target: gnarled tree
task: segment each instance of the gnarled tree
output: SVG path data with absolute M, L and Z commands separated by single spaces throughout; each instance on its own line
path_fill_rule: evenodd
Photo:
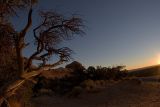
M 33 45 L 37 48 L 35 50 L 31 55 L 31 56 L 27 58 L 23 55 L 23 50 L 30 44 L 25 41 L 26 36 L 30 36 L 32 35 L 27 35 L 27 33 L 30 29 L 32 25 L 33 4 L 37 2 L 37 0 L 0 0 L 0 27 L 10 24 L 12 25 L 12 21 L 11 23 L 10 18 L 14 15 L 18 15 L 17 10 L 20 9 L 24 9 L 24 11 L 28 11 L 27 17 L 28 17 L 27 23 L 21 31 L 18 30 L 12 26 L 8 26 L 12 28 L 12 32 L 10 32 L 11 38 L 13 42 L 13 48 L 15 51 L 17 61 L 18 69 L 17 71 L 21 73 L 20 74 L 21 79 L 18 80 L 8 86 L 7 87 L 4 93 L 6 93 L 5 94 L 1 96 L 1 98 L 0 102 L 5 101 L 7 101 L 5 99 L 13 94 L 18 87 L 22 85 L 25 81 L 26 80 L 28 80 L 33 77 L 40 74 L 42 71 L 47 70 L 65 62 L 70 60 L 72 51 L 71 49 L 67 47 L 63 47 L 59 48 L 58 45 L 62 42 L 66 40 L 70 39 L 75 35 L 83 34 L 83 26 L 82 19 L 78 17 L 74 16 L 68 18 L 56 12 L 50 11 L 40 11 L 41 22 L 40 22 L 38 26 L 33 29 L 33 37 L 35 41 L 35 45 Z M 58 61 L 51 63 L 46 62 L 55 55 L 58 56 Z M 40 61 L 41 64 L 37 67 L 32 68 L 32 62 L 34 61 Z M 5 29 L 0 29 L 2 31 Z

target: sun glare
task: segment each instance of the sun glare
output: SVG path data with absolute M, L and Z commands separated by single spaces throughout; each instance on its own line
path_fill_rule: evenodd
M 157 64 L 160 64 L 160 59 L 158 59 Z
M 156 55 L 158 56 L 157 59 L 157 64 L 160 64 L 160 55 Z

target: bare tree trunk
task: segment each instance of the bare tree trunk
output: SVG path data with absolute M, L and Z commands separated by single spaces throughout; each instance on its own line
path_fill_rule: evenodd
M 18 69 L 20 73 L 23 73 L 25 68 L 23 67 L 25 66 L 24 63 L 24 58 L 22 52 L 22 51 L 25 47 L 25 43 L 24 39 L 26 35 L 26 33 L 30 27 L 32 23 L 32 8 L 31 6 L 28 14 L 28 21 L 26 25 L 22 31 L 17 35 L 17 40 L 15 41 L 16 43 L 16 49 L 17 57 L 18 65 Z
M 16 48 L 17 60 L 18 66 L 18 70 L 20 74 L 24 72 L 24 58 L 23 57 L 22 50 L 21 46 L 22 44 L 20 40 L 16 41 Z
M 17 55 L 18 59 L 18 66 L 19 64 L 18 68 L 19 66 L 19 72 L 22 73 L 24 72 L 24 61 L 22 53 L 22 50 L 20 49 L 17 50 L 18 54 L 17 52 L 18 57 Z

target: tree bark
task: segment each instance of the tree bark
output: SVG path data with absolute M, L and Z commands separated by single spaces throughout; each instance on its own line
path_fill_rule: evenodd
M 20 47 L 22 47 L 22 43 L 19 38 L 19 36 L 17 33 L 17 37 L 15 43 L 16 50 L 17 60 L 18 67 L 18 71 L 20 74 L 24 72 L 24 61 L 22 52 L 22 48 Z

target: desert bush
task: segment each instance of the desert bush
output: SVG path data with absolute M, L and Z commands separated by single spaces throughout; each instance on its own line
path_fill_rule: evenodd
M 73 88 L 81 86 L 84 90 L 93 90 L 99 87 L 105 86 L 106 84 L 106 80 L 119 80 L 125 78 L 127 74 L 125 70 L 124 71 L 123 66 L 111 67 L 113 68 L 107 67 L 103 67 L 99 66 L 96 68 L 95 68 L 92 66 L 88 67 L 88 68 L 86 71 L 85 68 L 78 62 L 75 61 L 70 64 L 67 65 L 66 68 L 71 70 L 70 75 L 62 77 L 63 78 L 48 78 L 41 76 L 43 77 L 38 77 L 38 81 L 36 85 L 35 85 L 33 89 L 35 95 L 38 91 L 44 88 L 45 89 L 50 89 L 56 94 L 60 95 L 64 95 L 73 91 L 74 94 L 74 91 L 72 90 L 79 90 Z M 63 72 L 62 70 L 61 72 Z
M 72 91 L 73 88 L 79 85 L 82 81 L 79 77 L 78 75 L 78 77 L 74 75 L 70 76 L 66 76 L 62 78 L 46 79 L 48 78 L 43 77 L 39 77 L 37 84 L 36 83 L 33 89 L 33 91 L 36 97 L 36 93 L 38 95 L 37 93 L 39 93 L 39 90 L 44 88 L 47 89 L 51 89 L 54 93 L 59 95 L 63 95 L 71 91 Z
M 95 82 L 96 86 L 105 86 L 106 85 L 106 81 L 104 80 L 96 80 Z
M 43 88 L 46 89 L 52 89 L 52 85 L 53 84 L 54 85 L 56 84 L 54 84 L 56 81 L 57 80 L 53 81 L 53 83 L 51 79 L 48 79 L 44 77 L 41 76 L 36 78 L 37 79 L 37 83 L 34 85 L 32 91 L 33 89 L 33 95 L 34 97 L 38 96 L 40 92 Z M 51 81 L 52 83 L 51 85 Z
M 127 76 L 127 74 L 126 70 L 122 69 L 125 67 L 121 66 L 113 67 L 112 68 L 108 67 L 109 68 L 105 67 L 97 66 L 97 68 L 95 68 L 92 66 L 88 67 L 88 69 L 84 72 L 86 72 L 87 78 L 94 80 L 118 80 L 123 78 Z
M 77 97 L 82 93 L 84 89 L 82 87 L 78 86 L 77 86 L 73 88 L 71 92 L 69 92 L 68 97 L 75 97 L 73 98 Z
M 94 87 L 95 89 L 96 85 L 94 81 L 90 79 L 86 80 L 81 83 L 81 86 L 87 91 L 91 91 Z
M 90 79 L 88 80 L 86 80 L 82 82 L 80 86 L 82 87 L 84 91 L 91 93 L 96 93 L 101 91 L 104 87 L 106 83 L 104 80 L 98 80 L 94 81 Z

